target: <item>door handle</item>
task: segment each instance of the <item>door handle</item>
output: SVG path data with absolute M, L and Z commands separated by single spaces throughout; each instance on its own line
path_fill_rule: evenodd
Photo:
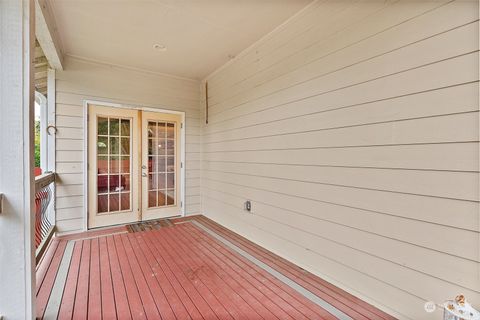
M 147 177 L 147 175 L 144 171 L 142 174 L 142 177 Z
M 146 165 L 142 165 L 142 169 L 146 169 L 147 168 Z

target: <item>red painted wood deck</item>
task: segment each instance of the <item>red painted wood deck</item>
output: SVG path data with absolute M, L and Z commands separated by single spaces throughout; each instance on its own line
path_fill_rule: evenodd
M 54 239 L 37 268 L 37 318 L 43 318 L 55 314 L 60 319 L 278 319 L 336 319 L 338 318 L 251 261 L 191 223 L 175 223 L 195 220 L 265 264 L 287 277 L 353 319 L 395 319 L 389 315 L 245 239 L 202 216 L 172 220 L 175 225 L 165 224 L 157 230 L 128 233 L 125 227 L 109 229 Z

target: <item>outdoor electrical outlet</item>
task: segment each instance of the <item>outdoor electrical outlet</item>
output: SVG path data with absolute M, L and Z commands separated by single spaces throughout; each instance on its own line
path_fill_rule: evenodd
M 244 209 L 249 212 L 251 212 L 251 202 L 252 201 L 249 200 L 245 201 L 244 205 Z

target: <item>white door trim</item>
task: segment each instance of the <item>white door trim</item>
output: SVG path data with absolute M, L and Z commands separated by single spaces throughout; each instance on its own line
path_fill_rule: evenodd
M 185 112 L 160 108 L 156 108 L 152 106 L 143 106 L 137 105 L 137 106 L 112 102 L 106 101 L 87 99 L 83 101 L 84 118 L 83 125 L 83 136 L 84 140 L 83 147 L 83 180 L 84 186 L 83 190 L 84 196 L 83 204 L 84 208 L 83 231 L 88 231 L 88 204 L 89 199 L 88 192 L 89 188 L 88 181 L 88 105 L 92 104 L 100 106 L 136 110 L 180 115 L 182 125 L 180 131 L 180 144 L 181 148 L 180 153 L 180 158 L 182 165 L 180 170 L 181 192 L 181 216 L 185 217 L 185 193 L 186 178 L 185 171 L 186 167 L 185 158 L 185 152 L 186 143 L 185 139 L 186 121 Z

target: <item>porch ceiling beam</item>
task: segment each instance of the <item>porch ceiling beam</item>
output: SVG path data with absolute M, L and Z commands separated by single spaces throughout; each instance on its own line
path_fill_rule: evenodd
M 60 39 L 51 8 L 47 0 L 35 0 L 35 5 L 36 15 L 35 19 L 36 37 L 51 67 L 58 70 L 63 70 L 64 58 Z

